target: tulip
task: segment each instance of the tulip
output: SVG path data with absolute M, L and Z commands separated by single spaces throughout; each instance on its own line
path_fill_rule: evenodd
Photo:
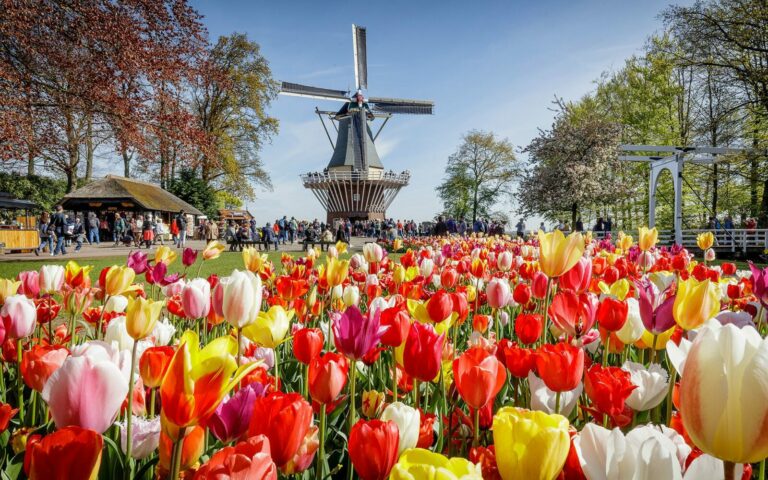
M 591 329 L 594 324 L 597 309 L 599 304 L 597 298 L 594 294 L 588 293 L 578 295 L 572 291 L 568 290 L 564 290 L 557 293 L 554 297 L 548 309 L 549 316 L 556 327 L 570 336 L 578 338 Z
M 293 351 L 294 355 L 298 361 L 306 365 L 319 355 L 322 350 L 324 339 L 322 331 L 317 328 L 302 328 L 294 333 L 293 338 Z
M 647 282 L 637 282 L 636 287 L 638 294 L 638 298 L 639 310 L 642 321 L 646 329 L 654 335 L 658 335 L 668 330 L 675 325 L 673 313 L 673 308 L 675 301 L 674 296 L 665 299 L 663 292 L 661 292 L 655 283 Z
M 71 260 L 67 262 L 65 267 L 64 280 L 66 285 L 73 288 L 82 287 L 90 288 L 90 280 L 89 273 L 93 266 L 87 266 L 81 267 L 76 261 Z
M 146 272 L 149 267 L 148 257 L 147 253 L 143 252 L 141 250 L 137 250 L 132 252 L 128 255 L 126 265 L 135 271 L 134 272 L 139 275 Z
M 506 373 L 499 361 L 492 354 L 481 348 L 470 348 L 453 361 L 453 376 L 459 393 L 462 398 L 472 409 L 479 410 L 493 400 L 503 386 L 506 380 Z
M 342 261 L 337 258 L 332 258 L 328 257 L 326 264 L 325 273 L 327 283 L 330 287 L 334 287 L 343 283 L 347 278 L 349 271 L 349 261 L 347 260 Z
M 343 289 L 342 298 L 345 306 L 349 307 L 353 305 L 356 306 L 359 304 L 360 298 L 360 291 L 358 286 L 352 285 L 348 285 Z
M 284 340 L 290 328 L 290 323 L 295 313 L 294 309 L 286 311 L 283 307 L 276 305 L 270 308 L 267 312 L 260 311 L 255 321 L 243 329 L 243 333 L 246 337 L 264 347 L 274 349 Z
M 129 353 L 136 342 L 128 333 L 125 316 L 119 316 L 109 321 L 104 336 L 104 341 L 114 345 L 121 351 L 127 350 Z
M 139 369 L 140 375 L 145 386 L 149 388 L 155 388 L 159 387 L 170 363 L 174 355 L 175 351 L 171 346 L 156 346 L 147 348 L 142 354 L 139 361 Z
M 260 277 L 249 271 L 234 270 L 230 276 L 221 279 L 218 288 L 222 289 L 223 294 L 221 308 L 224 319 L 235 328 L 243 328 L 254 323 L 260 312 L 262 300 L 262 283 Z
M 182 304 L 185 316 L 190 319 L 194 319 L 206 317 L 210 311 L 211 299 L 211 288 L 209 282 L 205 279 L 199 277 L 188 282 L 183 288 L 181 294 Z
M 527 377 L 529 386 L 531 393 L 531 409 L 548 413 L 557 413 L 568 417 L 575 407 L 577 401 L 583 390 L 583 384 L 580 382 L 574 390 L 564 392 L 560 392 L 559 399 L 557 393 L 549 389 L 543 381 L 532 372 L 529 372 Z
M 526 283 L 521 282 L 516 285 L 513 290 L 512 297 L 517 304 L 525 306 L 531 301 L 532 295 L 531 287 Z
M 31 299 L 34 299 L 38 297 L 40 292 L 39 275 L 38 271 L 24 271 L 19 273 L 17 278 L 20 283 L 17 292 L 26 296 Z M 6 292 L 2 292 L 3 288 L 2 284 L 7 281 L 10 286 L 11 282 L 0 278 L 0 304 L 4 303 L 4 299 L 10 291 Z
M 34 333 L 37 317 L 37 310 L 33 301 L 23 295 L 17 294 L 5 298 L 5 302 L 0 310 L 0 316 L 4 325 L 5 333 L 6 338 L 15 340 L 28 337 Z
M 446 268 L 441 272 L 440 279 L 440 283 L 442 287 L 447 289 L 451 289 L 455 287 L 458 281 L 459 275 L 455 268 Z
M 502 339 L 498 344 L 497 355 L 509 371 L 512 376 L 519 378 L 523 378 L 527 377 L 529 373 L 535 366 L 535 355 L 532 350 L 520 347 L 509 339 Z
M 436 292 L 429 300 L 426 305 L 426 309 L 430 319 L 435 323 L 439 323 L 449 319 L 453 311 L 453 298 L 445 290 L 441 289 Z
M 486 288 L 487 300 L 490 307 L 496 309 L 504 308 L 511 300 L 511 291 L 508 282 L 502 279 L 494 278 L 488 283 Z
M 309 363 L 308 378 L 309 393 L 313 400 L 321 404 L 328 404 L 335 401 L 345 386 L 349 369 L 349 363 L 346 358 L 340 354 L 329 352 L 315 358 Z
M 638 245 L 641 251 L 647 251 L 651 249 L 655 246 L 658 241 L 658 232 L 656 228 L 649 229 L 646 227 L 640 227 L 638 233 Z
M 501 271 L 507 272 L 511 269 L 513 264 L 514 258 L 513 254 L 509 251 L 502 251 L 497 257 L 497 268 Z
M 67 357 L 61 366 L 50 377 L 43 387 L 42 396 L 48 405 L 57 428 L 73 425 L 93 430 L 98 433 L 103 433 L 112 425 L 129 390 L 125 376 L 114 362 L 101 356 L 87 354 Z
M 122 295 L 115 295 L 109 297 L 104 306 L 105 313 L 124 313 L 128 305 L 128 298 Z
M 44 385 L 54 372 L 60 368 L 69 354 L 67 348 L 57 345 L 35 345 L 23 353 L 22 362 L 20 366 L 21 371 L 24 381 L 29 387 L 38 392 L 42 392 Z
M 380 315 L 378 311 L 373 315 L 363 315 L 356 306 L 350 306 L 343 313 L 334 319 L 332 325 L 334 342 L 338 351 L 353 360 L 359 360 L 375 346 L 377 345 L 384 330 L 380 325 Z
M 371 420 L 361 420 L 353 426 L 349 436 L 348 449 L 351 461 L 359 477 L 363 480 L 383 480 L 387 479 L 398 458 L 398 450 L 399 436 L 397 424 L 393 421 Z
M 457 480 L 482 480 L 481 468 L 467 460 L 459 457 L 449 459 L 442 455 L 420 448 L 406 450 L 392 469 L 390 480 L 430 480 L 434 479 Z
M 161 431 L 158 456 L 158 476 L 164 478 L 169 476 L 171 479 L 179 478 L 179 473 L 194 467 L 204 452 L 205 440 L 205 430 L 199 426 L 194 426 L 185 430 L 183 438 L 179 435 L 182 433 L 173 426 L 169 426 L 164 417 L 161 417 Z M 174 463 L 173 452 L 175 444 L 180 442 L 179 456 Z M 189 475 L 185 471 L 184 478 Z M 170 471 L 170 476 L 165 473 Z
M 65 271 L 63 266 L 59 265 L 43 265 L 40 269 L 38 278 L 39 282 L 39 290 L 41 294 L 54 294 L 60 292 L 64 282 L 64 277 Z M 6 288 L 0 288 L 0 297 L 4 298 L 7 294 Z
M 515 334 L 519 339 L 521 343 L 528 344 L 532 344 L 538 341 L 543 332 L 543 317 L 538 314 L 521 314 L 515 319 L 514 328 Z
M 120 295 L 129 291 L 135 278 L 135 272 L 130 267 L 124 266 L 112 266 L 107 270 L 104 282 L 104 293 L 108 296 Z
M 4 433 L 8 428 L 10 424 L 11 419 L 20 411 L 16 408 L 12 408 L 11 404 L 7 404 L 0 402 L 0 434 Z
M 157 248 L 155 252 L 155 264 L 163 263 L 167 266 L 174 262 L 177 258 L 177 254 L 174 250 L 167 246 L 164 245 Z
M 419 439 L 421 422 L 419 411 L 411 407 L 400 402 L 394 402 L 386 407 L 381 415 L 381 421 L 392 421 L 397 425 L 399 434 L 398 452 L 397 455 L 401 455 L 405 450 L 416 447 Z
M 755 329 L 748 327 L 740 329 L 733 325 L 722 325 L 714 320 L 709 322 L 696 335 L 681 371 L 680 396 L 680 410 L 686 431 L 696 446 L 706 453 L 728 462 L 741 463 L 753 463 L 768 458 L 768 431 L 765 427 L 768 405 L 765 401 L 768 395 L 768 339 L 763 339 Z
M 133 428 L 131 437 L 132 449 L 130 453 L 132 458 L 140 460 L 152 456 L 159 446 L 161 430 L 161 421 L 160 417 L 155 417 L 150 419 L 146 419 L 140 416 L 133 416 L 132 421 Z M 121 424 L 120 435 L 121 447 L 123 451 L 127 453 L 127 431 Z
M 535 364 L 538 373 L 549 389 L 556 392 L 564 392 L 574 390 L 578 385 L 582 377 L 584 366 L 584 350 L 564 342 L 560 342 L 554 345 L 548 344 L 542 345 L 535 354 Z
M 249 436 L 264 435 L 269 438 L 272 460 L 281 468 L 289 463 L 298 451 L 312 423 L 312 407 L 299 393 L 290 393 L 274 392 L 255 401 L 248 433 Z
M 699 248 L 703 251 L 710 249 L 714 245 L 715 239 L 713 232 L 705 232 L 701 233 L 697 236 L 697 244 Z
M 368 263 L 379 263 L 383 260 L 384 252 L 381 246 L 376 243 L 366 243 L 363 247 L 363 254 L 365 258 Z
M 525 410 L 513 407 L 502 407 L 493 418 L 493 435 L 496 451 L 500 453 L 496 458 L 499 472 L 503 480 L 520 479 L 532 479 L 553 480 L 560 472 L 568 455 L 570 444 L 567 419 L 561 415 Z
M 547 275 L 540 271 L 536 271 L 533 275 L 531 285 L 531 292 L 533 297 L 540 300 L 544 299 L 547 295 L 547 291 L 549 283 Z
M 268 257 L 267 254 L 260 254 L 255 247 L 245 247 L 242 253 L 244 266 L 247 270 L 255 274 L 261 272 L 268 261 Z
M 381 336 L 381 344 L 392 347 L 399 347 L 405 342 L 410 328 L 411 320 L 410 316 L 404 302 L 392 307 L 383 309 L 380 318 L 382 327 L 388 328 Z
M 222 252 L 226 249 L 226 246 L 221 242 L 217 240 L 213 240 L 207 244 L 202 253 L 203 260 L 212 260 L 218 258 Z
M 220 403 L 211 417 L 207 420 L 206 425 L 215 437 L 225 444 L 241 439 L 247 434 L 256 400 L 266 395 L 267 388 L 259 382 L 250 383 L 239 390 L 231 398 L 226 398 Z
M 764 308 L 768 308 L 768 267 L 760 269 L 751 262 L 749 264 L 751 273 L 752 291 Z
M 611 332 L 615 332 L 621 329 L 627 320 L 628 312 L 628 304 L 623 301 L 609 297 L 605 297 L 599 304 L 596 315 L 598 324 L 603 328 Z
M 630 373 L 630 380 L 636 387 L 626 400 L 626 404 L 636 411 L 644 411 L 649 410 L 659 405 L 664 399 L 668 389 L 669 380 L 669 376 L 663 368 L 657 364 L 653 363 L 647 368 L 643 365 L 638 363 L 627 361 L 621 368 Z
M 249 364 L 238 367 L 234 358 L 238 350 L 237 342 L 230 337 L 223 337 L 212 340 L 203 349 L 199 349 L 199 340 L 197 334 L 188 330 L 182 336 L 179 347 L 172 359 L 160 386 L 162 411 L 169 422 L 178 427 L 192 426 L 204 422 L 212 414 L 227 392 L 231 390 L 244 377 L 255 368 L 257 364 Z
M 235 479 L 264 480 L 277 480 L 277 469 L 271 458 L 269 441 L 264 435 L 258 435 L 232 446 L 225 447 L 219 450 L 204 464 L 196 471 L 194 480 Z
M 593 364 L 587 371 L 585 375 L 584 389 L 592 404 L 596 413 L 603 414 L 615 419 L 623 413 L 626 399 L 637 387 L 631 383 L 629 372 L 616 367 L 604 367 L 598 364 Z
M 575 266 L 584 253 L 584 241 L 582 235 L 576 232 L 571 234 L 566 238 L 561 231 L 557 230 L 547 233 L 539 230 L 538 237 L 540 249 L 539 256 L 539 262 L 541 269 L 548 277 L 552 278 L 559 277 Z
M 587 291 L 590 285 L 592 274 L 592 262 L 589 258 L 581 257 L 576 264 L 559 278 L 559 284 L 560 288 L 569 289 L 579 293 Z
M 164 305 L 164 301 L 152 301 L 138 296 L 136 299 L 129 299 L 128 306 L 126 310 L 126 329 L 129 335 L 135 340 L 140 340 L 148 336 L 153 331 Z
M 422 277 L 427 278 L 431 276 L 434 269 L 434 262 L 428 258 L 424 258 L 419 265 L 419 273 Z
M 627 303 L 627 319 L 622 327 L 616 334 L 620 341 L 626 344 L 632 344 L 641 338 L 645 332 L 645 328 L 641 316 L 640 308 L 637 300 L 633 298 L 628 298 L 624 301 Z
M 72 426 L 68 426 L 45 436 L 39 441 L 30 445 L 25 454 L 25 459 L 24 463 L 27 476 L 30 480 L 66 479 L 71 480 L 91 480 L 97 478 L 102 458 L 103 439 L 101 435 L 91 430 Z
M 438 335 L 432 325 L 416 322 L 411 325 L 409 333 L 404 346 L 403 357 L 403 364 L 405 372 L 409 375 L 421 381 L 431 381 L 437 377 L 441 367 L 441 356 L 445 339 L 445 334 Z
M 706 321 L 714 317 L 720 311 L 720 293 L 718 285 L 709 280 L 699 281 L 692 277 L 679 281 L 673 307 L 673 315 L 675 320 L 679 326 L 686 330 L 694 329 L 702 325 Z

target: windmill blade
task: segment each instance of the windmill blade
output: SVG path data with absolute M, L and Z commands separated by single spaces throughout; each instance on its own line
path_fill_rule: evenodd
M 358 90 L 363 89 L 367 89 L 367 59 L 366 36 L 366 28 L 358 26 L 353 24 L 353 45 L 355 69 L 355 79 Z
M 411 114 L 423 114 L 427 115 L 433 113 L 434 106 L 434 102 L 430 101 L 405 99 L 374 97 L 369 97 L 368 101 L 374 111 L 390 113 Z
M 321 88 L 286 82 L 282 82 L 281 85 L 280 94 L 336 101 L 348 102 L 349 99 L 346 91 Z

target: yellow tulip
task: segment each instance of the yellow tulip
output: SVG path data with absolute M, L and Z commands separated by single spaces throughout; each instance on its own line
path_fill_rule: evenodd
M 402 284 L 406 278 L 406 269 L 400 264 L 396 264 L 394 267 L 392 277 L 395 284 L 398 285 Z
M 212 260 L 218 258 L 223 251 L 225 250 L 226 246 L 221 242 L 217 240 L 213 240 L 207 244 L 205 248 L 202 253 L 203 260 Z
M 706 251 L 714 245 L 715 238 L 712 232 L 707 232 L 697 235 L 697 245 L 702 251 Z
M 603 281 L 598 282 L 598 286 L 602 294 L 607 296 L 611 296 L 621 301 L 625 300 L 628 294 L 630 289 L 630 285 L 628 281 L 624 278 L 618 280 L 609 286 Z
M 142 297 L 138 297 L 134 299 L 131 297 L 128 301 L 128 305 L 126 309 L 126 329 L 129 335 L 135 340 L 140 340 L 150 335 L 154 328 L 162 310 L 164 302 L 148 300 Z
M 541 269 L 548 277 L 552 278 L 561 276 L 575 265 L 583 255 L 585 247 L 584 240 L 581 234 L 577 232 L 572 233 L 566 238 L 562 232 L 557 230 L 545 234 L 541 229 L 538 233 L 539 245 L 540 245 L 539 262 Z
M 482 480 L 480 465 L 476 465 L 461 457 L 449 458 L 422 448 L 413 448 L 404 451 L 390 473 L 389 480 L 433 480 L 437 479 L 444 480 Z M 506 455 L 505 451 L 502 455 Z
M 66 283 L 72 287 L 76 287 L 86 283 L 90 284 L 89 273 L 93 267 L 91 265 L 85 266 L 81 266 L 76 262 L 70 259 L 65 266 L 64 278 Z
M 4 279 L 0 279 L 0 304 L 4 304 L 6 298 L 16 294 L 22 282 L 3 278 Z
M 349 270 L 349 260 L 340 260 L 337 258 L 328 258 L 325 271 L 327 283 L 330 287 L 334 287 L 343 283 L 347 278 Z
M 394 252 L 398 252 L 403 246 L 403 241 L 401 240 L 403 239 L 397 238 L 393 241 L 393 250 Z
M 335 245 L 337 252 L 339 255 L 347 252 L 348 244 L 342 241 L 337 241 Z
M 655 350 L 659 351 L 665 349 L 668 342 L 675 331 L 675 326 L 659 334 L 655 341 L 656 346 Z M 652 348 L 654 344 L 653 334 L 647 330 L 644 330 L 640 339 L 635 342 L 635 347 L 642 349 Z
M 174 250 L 167 246 L 162 245 L 158 248 L 155 253 L 155 263 L 165 263 L 167 267 L 176 260 L 177 254 Z
M 634 242 L 633 237 L 630 235 L 623 234 L 623 232 L 620 232 L 618 242 L 617 240 L 617 245 L 622 251 L 626 251 L 630 249 Z
M 656 228 L 649 229 L 646 227 L 640 227 L 638 234 L 638 244 L 639 248 L 643 251 L 647 251 L 654 247 L 658 241 L 658 232 Z
M 689 279 L 678 282 L 677 292 L 673 308 L 673 315 L 677 324 L 686 330 L 690 330 L 699 327 L 706 321 L 714 317 L 720 310 L 720 289 L 718 285 L 708 279 L 700 282 L 692 276 Z
M 503 480 L 521 479 L 534 480 L 551 480 L 557 477 L 562 469 L 569 452 L 570 440 L 568 431 L 569 423 L 565 417 L 557 414 L 549 414 L 539 411 L 531 411 L 514 407 L 503 407 L 494 416 L 492 428 L 495 448 L 498 453 L 496 459 L 499 472 Z
M 384 407 L 386 398 L 384 393 L 373 390 L 367 390 L 362 392 L 362 405 L 361 412 L 364 417 L 371 419 L 379 416 Z
M 260 273 L 268 259 L 267 255 L 259 253 L 256 248 L 252 247 L 245 247 L 242 252 L 244 267 L 248 270 L 256 274 Z
M 106 275 L 104 288 L 106 295 L 111 296 L 120 295 L 130 290 L 135 278 L 135 272 L 132 268 L 125 266 L 116 266 L 116 265 L 109 268 Z
M 276 305 L 271 307 L 268 311 L 259 313 L 255 322 L 243 328 L 242 332 L 246 337 L 264 347 L 271 348 L 277 347 L 284 339 L 290 328 L 290 324 L 295 312 L 293 309 L 286 311 L 282 306 Z

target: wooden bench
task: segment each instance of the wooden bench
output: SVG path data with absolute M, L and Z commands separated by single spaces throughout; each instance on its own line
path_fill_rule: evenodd
M 246 240 L 230 239 L 226 242 L 230 245 L 229 251 L 242 251 L 244 247 L 249 246 L 257 246 L 260 252 L 263 246 L 266 251 L 269 251 L 270 243 L 264 240 Z
M 327 251 L 329 245 L 335 245 L 335 241 L 330 242 L 321 240 L 310 240 L 305 238 L 302 242 L 303 248 L 306 251 L 310 245 L 313 249 L 316 245 L 320 245 L 321 251 Z

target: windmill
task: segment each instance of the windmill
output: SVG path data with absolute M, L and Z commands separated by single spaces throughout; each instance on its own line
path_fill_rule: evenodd
M 427 115 L 433 113 L 434 103 L 430 101 L 378 97 L 366 97 L 364 92 L 368 87 L 366 28 L 352 24 L 356 92 L 336 90 L 285 82 L 281 84 L 280 94 L 341 102 L 345 104 L 337 111 L 326 111 L 315 108 L 333 150 L 330 162 L 322 172 L 312 172 L 301 175 L 304 187 L 311 190 L 327 212 L 327 221 L 330 225 L 336 219 L 366 220 L 375 219 L 385 219 L 386 210 L 402 187 L 408 184 L 411 174 L 407 171 L 397 173 L 385 170 L 375 147 L 375 142 L 384 127 L 393 114 L 404 114 Z M 324 118 L 328 120 L 336 132 L 336 142 L 332 138 Z M 378 119 L 382 121 L 374 135 L 371 126 Z

